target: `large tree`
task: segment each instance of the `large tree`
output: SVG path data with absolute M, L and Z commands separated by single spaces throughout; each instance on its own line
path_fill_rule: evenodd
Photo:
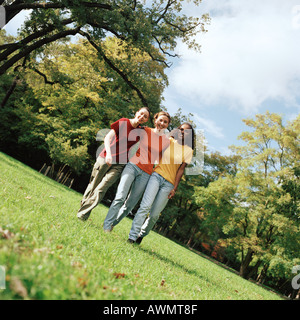
M 133 47 L 146 54 L 153 60 L 165 65 L 169 66 L 168 62 L 162 58 L 161 54 L 174 57 L 178 55 L 174 51 L 179 39 L 196 49 L 200 46 L 194 42 L 194 35 L 198 32 L 205 32 L 204 25 L 210 20 L 205 13 L 199 18 L 186 15 L 182 13 L 182 0 L 156 0 L 149 2 L 129 0 L 110 1 L 106 0 L 82 1 L 57 0 L 47 1 L 17 0 L 13 1 L 7 0 L 0 0 L 0 5 L 5 7 L 8 21 L 22 10 L 31 9 L 31 14 L 21 29 L 18 41 L 4 44 L 0 46 L 0 75 L 4 74 L 7 70 L 29 55 L 39 52 L 48 44 L 68 36 L 79 34 L 86 38 L 97 51 L 100 57 L 121 76 L 124 81 L 136 92 L 144 105 L 148 105 L 148 101 L 141 90 L 131 77 L 123 70 L 121 65 L 115 63 L 108 57 L 103 49 L 103 40 L 109 35 L 113 35 L 128 45 L 129 51 Z M 202 0 L 194 0 L 194 5 L 198 5 Z
M 100 129 L 109 128 L 111 123 L 122 117 L 133 117 L 136 110 L 140 108 L 141 103 L 138 95 L 131 91 L 114 70 L 108 67 L 105 61 L 98 59 L 97 52 L 84 38 L 76 43 L 67 42 L 53 43 L 46 48 L 38 59 L 29 58 L 19 81 L 19 85 L 5 106 L 0 110 L 0 114 L 6 119 L 4 123 L 0 120 L 3 134 L 0 138 L 0 147 L 7 152 L 7 138 L 17 148 L 27 150 L 25 158 L 29 155 L 28 150 L 47 152 L 54 163 L 67 165 L 78 174 L 88 168 L 94 161 L 98 144 L 95 138 Z M 147 100 L 152 102 L 152 112 L 157 112 L 159 107 L 163 90 L 167 82 L 167 78 L 161 65 L 136 49 L 129 59 L 127 50 L 122 42 L 114 37 L 109 37 L 102 44 L 106 54 L 112 61 L 122 64 L 123 69 L 129 74 L 133 73 L 135 79 L 140 85 Z M 5 89 L 0 91 L 0 101 L 5 100 Z M 22 87 L 22 95 L 19 94 Z

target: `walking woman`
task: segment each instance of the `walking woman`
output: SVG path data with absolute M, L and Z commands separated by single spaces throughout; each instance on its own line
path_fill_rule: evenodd
M 187 123 L 183 123 L 175 132 L 174 136 L 170 140 L 170 145 L 163 154 L 162 158 L 159 164 L 154 170 L 150 178 L 145 191 L 139 208 L 132 223 L 132 226 L 129 235 L 128 242 L 140 244 L 142 240 L 151 230 L 158 219 L 160 214 L 164 209 L 167 204 L 168 200 L 173 198 L 183 174 L 186 166 L 192 160 L 194 145 L 195 134 L 191 124 Z M 149 216 L 145 222 L 145 220 L 149 212 Z
M 111 205 L 104 222 L 103 228 L 105 232 L 110 232 L 115 225 L 121 221 L 124 217 L 128 215 L 135 206 L 141 197 L 145 189 L 152 172 L 155 161 L 158 161 L 161 154 L 169 145 L 170 141 L 164 133 L 170 122 L 170 116 L 167 112 L 161 111 L 154 116 L 154 120 L 155 128 L 153 129 L 146 127 L 144 133 L 140 139 L 140 145 L 135 155 L 132 157 L 122 173 L 115 198 Z
M 136 144 L 139 139 L 137 135 L 132 134 L 134 129 L 141 128 L 140 124 L 146 123 L 150 116 L 150 111 L 146 106 L 137 111 L 133 119 L 122 118 L 112 124 L 111 125 L 111 129 L 104 139 L 104 148 L 98 157 L 96 162 L 93 168 L 89 183 L 86 189 L 81 202 L 81 206 L 77 214 L 77 217 L 82 220 L 87 220 L 89 217 L 91 212 L 103 198 L 106 192 L 117 180 L 121 174 L 128 160 L 128 152 L 133 145 Z M 135 139 L 131 138 L 135 135 Z

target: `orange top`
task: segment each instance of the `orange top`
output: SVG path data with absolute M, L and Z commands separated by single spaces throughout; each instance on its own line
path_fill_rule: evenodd
M 153 170 L 154 163 L 159 161 L 161 157 L 162 152 L 169 146 L 170 142 L 168 138 L 164 135 L 160 136 L 156 133 L 152 129 L 148 127 L 144 127 L 143 129 L 137 129 L 133 131 L 140 137 L 140 142 L 139 147 L 134 156 L 130 158 L 130 162 L 134 163 L 141 169 L 147 173 L 151 175 Z M 134 139 L 135 137 L 131 137 Z

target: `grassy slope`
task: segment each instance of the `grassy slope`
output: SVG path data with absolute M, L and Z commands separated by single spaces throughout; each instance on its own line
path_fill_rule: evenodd
M 138 246 L 126 243 L 131 223 L 130 219 L 125 219 L 109 234 L 103 233 L 102 224 L 108 208 L 100 204 L 92 213 L 90 219 L 86 222 L 79 221 L 75 216 L 81 199 L 81 194 L 69 189 L 42 175 L 12 158 L 0 152 L 0 194 L 2 200 L 0 204 L 0 227 L 14 233 L 11 239 L 0 238 L 0 264 L 6 268 L 6 290 L 0 290 L 0 299 L 13 299 L 23 297 L 31 299 L 176 299 L 198 299 L 250 299 L 254 300 L 263 299 L 269 300 L 280 299 L 278 295 L 241 278 L 235 274 L 179 245 L 153 232 Z

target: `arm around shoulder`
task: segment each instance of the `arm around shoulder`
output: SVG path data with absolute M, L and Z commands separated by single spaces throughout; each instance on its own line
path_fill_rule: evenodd
M 112 163 L 112 158 L 110 146 L 111 142 L 115 135 L 115 132 L 112 128 L 106 136 L 105 135 L 104 142 L 106 153 L 106 159 L 105 157 L 106 164 L 111 165 Z

